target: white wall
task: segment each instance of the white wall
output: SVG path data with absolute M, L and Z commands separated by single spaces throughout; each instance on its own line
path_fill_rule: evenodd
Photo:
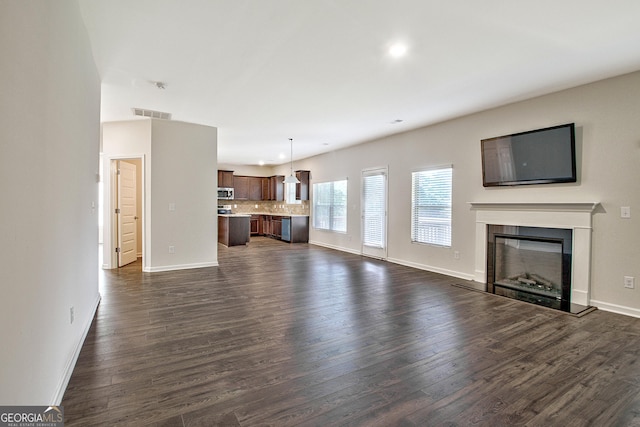
M 114 253 L 114 232 L 112 225 L 113 200 L 109 198 L 115 191 L 111 188 L 115 183 L 115 177 L 112 176 L 111 163 L 112 159 L 141 158 L 141 166 L 144 172 L 138 177 L 142 177 L 142 184 L 143 196 L 138 198 L 138 204 L 144 210 L 141 217 L 140 233 L 137 238 L 142 241 L 143 263 L 143 269 L 148 272 L 150 259 L 149 246 L 151 215 L 150 206 L 151 184 L 151 167 L 150 163 L 152 131 L 151 119 L 140 119 L 136 120 L 102 123 L 102 131 L 103 191 L 105 198 L 103 206 L 104 222 L 103 267 L 108 268 L 117 268 L 117 263 Z
M 243 165 L 219 164 L 218 167 L 219 170 L 229 170 L 233 171 L 235 175 L 249 176 L 266 177 L 274 175 L 273 167 L 269 166 Z
M 360 252 L 360 175 L 361 169 L 389 165 L 389 242 L 388 255 L 390 260 L 471 280 L 474 275 L 475 213 L 469 209 L 468 202 L 601 202 L 603 208 L 594 216 L 592 278 L 592 304 L 604 309 L 640 316 L 640 286 L 633 290 L 623 288 L 623 275 L 633 276 L 640 280 L 640 207 L 640 119 L 640 72 L 637 72 L 426 127 L 335 152 L 296 162 L 295 168 L 312 170 L 312 183 L 349 178 L 349 206 L 348 233 L 340 234 L 311 229 L 310 242 L 354 252 Z M 575 121 L 577 128 L 578 165 L 579 181 L 575 184 L 540 185 L 509 188 L 483 188 L 481 178 L 480 139 L 561 124 Z M 453 232 L 451 249 L 410 243 L 411 172 L 427 166 L 453 164 Z M 620 219 L 620 206 L 631 206 L 632 219 Z M 454 250 L 460 251 L 460 260 L 454 259 Z
M 152 255 L 150 265 L 150 271 L 155 271 L 202 267 L 218 265 L 217 258 L 217 128 L 175 121 L 152 120 L 151 181 L 151 210 L 152 214 L 150 250 Z M 172 245 L 175 249 L 175 254 L 169 254 L 168 247 Z M 170 203 L 175 205 L 175 211 L 168 210 Z
M 0 216 L 0 291 L 0 334 L 2 341 L 0 356 L 0 405 L 48 405 L 60 402 L 85 334 L 89 327 L 98 301 L 98 219 L 97 215 L 100 84 L 85 28 L 75 1 L 9 1 L 0 2 L 0 143 L 0 190 L 3 200 Z M 75 322 L 70 322 L 70 307 L 75 311 Z
M 148 272 L 212 266 L 217 266 L 217 128 L 183 122 L 149 119 L 128 121 L 104 123 L 102 127 L 103 154 L 105 170 L 109 170 L 109 163 L 111 159 L 142 156 L 144 173 L 143 254 L 143 270 Z M 106 199 L 105 208 L 105 236 L 110 232 L 109 216 L 113 209 Z M 114 253 L 114 249 L 105 237 L 104 252 L 105 260 Z M 105 178 L 104 195 L 113 193 Z M 169 204 L 175 204 L 175 211 L 169 211 Z M 169 246 L 174 246 L 175 253 L 169 254 Z M 112 268 L 118 267 L 115 262 L 105 267 Z

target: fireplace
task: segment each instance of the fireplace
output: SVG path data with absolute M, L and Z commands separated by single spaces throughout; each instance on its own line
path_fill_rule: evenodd
M 487 291 L 500 295 L 570 312 L 571 302 L 572 230 L 566 229 L 496 225 L 492 224 L 487 226 Z
M 529 293 L 536 302 L 543 296 L 556 301 L 543 300 L 574 314 L 580 314 L 590 311 L 590 287 L 592 217 L 600 208 L 599 202 L 506 203 L 502 202 L 471 202 L 469 207 L 476 212 L 475 267 L 474 281 L 477 289 L 486 291 L 513 295 L 518 292 L 521 298 L 525 298 L 525 286 L 530 285 L 539 289 L 553 288 L 548 292 Z M 500 257 L 511 257 L 531 254 L 523 250 L 537 250 L 537 257 L 550 257 L 545 261 L 536 261 L 540 264 L 557 267 L 560 262 L 561 280 L 556 272 L 541 270 L 532 272 L 543 280 L 531 279 L 525 273 L 531 274 L 522 264 L 499 271 L 498 286 L 488 278 L 494 276 L 494 261 L 489 262 L 488 258 L 494 247 L 489 248 L 489 225 L 498 225 L 503 227 L 497 231 Z M 552 235 L 539 235 L 537 228 L 551 229 Z M 522 283 L 522 287 L 514 289 L 508 286 L 511 280 Z M 558 234 L 566 233 L 558 230 L 571 231 L 570 241 Z M 535 280 L 534 284 L 525 280 Z M 497 265 L 502 268 L 501 260 Z M 517 248 L 520 252 L 512 251 Z

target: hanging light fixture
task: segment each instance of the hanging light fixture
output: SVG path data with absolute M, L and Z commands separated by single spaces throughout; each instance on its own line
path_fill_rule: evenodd
M 293 139 L 289 137 L 291 147 L 290 170 L 290 176 L 286 177 L 284 181 L 285 184 L 297 184 L 301 182 L 293 175 L 293 153 L 292 149 Z

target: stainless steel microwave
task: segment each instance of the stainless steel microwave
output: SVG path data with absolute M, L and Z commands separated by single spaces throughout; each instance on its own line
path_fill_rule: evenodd
M 218 199 L 222 199 L 229 200 L 234 199 L 234 188 L 220 187 L 218 189 Z

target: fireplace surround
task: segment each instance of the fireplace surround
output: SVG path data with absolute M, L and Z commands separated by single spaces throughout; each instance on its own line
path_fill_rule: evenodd
M 558 286 L 561 293 L 565 291 L 565 311 L 577 314 L 590 307 L 590 290 L 591 250 L 592 217 L 599 204 L 595 202 L 581 203 L 497 203 L 473 202 L 469 204 L 476 213 L 475 273 L 475 281 L 484 285 L 481 289 L 492 293 L 495 289 L 494 284 L 489 284 L 487 278 L 488 251 L 489 225 L 507 227 L 500 230 L 508 232 L 498 234 L 510 235 L 509 231 L 531 228 L 541 228 L 570 230 L 571 241 L 562 244 L 571 246 L 571 264 L 565 266 L 565 273 L 569 278 L 568 284 Z M 530 236 L 523 236 L 525 245 L 531 246 Z M 508 286 L 502 286 L 501 289 L 508 289 Z M 522 273 L 519 271 L 511 276 Z M 550 249 L 545 252 L 555 252 Z

